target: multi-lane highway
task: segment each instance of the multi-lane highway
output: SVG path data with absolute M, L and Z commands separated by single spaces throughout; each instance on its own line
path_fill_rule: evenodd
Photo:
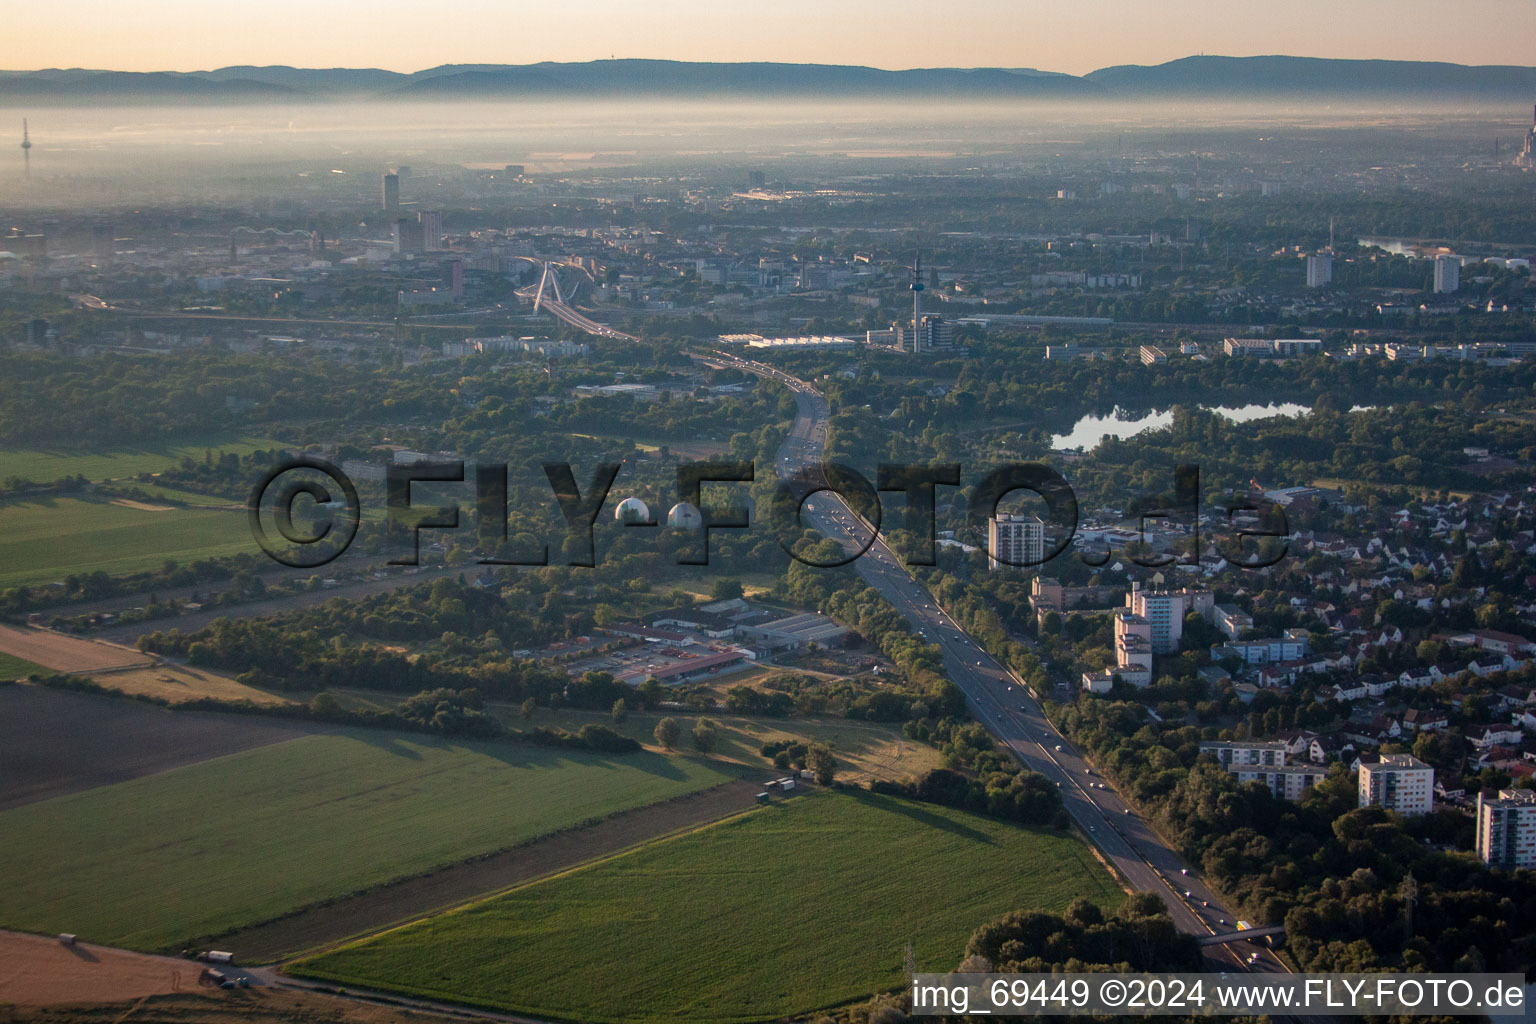
M 1130 886 L 1159 895 L 1180 930 L 1202 936 L 1233 931 L 1237 921 L 1181 859 L 1054 728 L 1027 687 L 976 643 L 910 574 L 882 538 L 876 537 L 866 553 L 854 563 L 861 577 L 895 607 L 923 637 L 940 648 L 947 676 L 961 688 L 975 717 L 1025 765 L 1059 786 L 1067 812 Z M 798 410 L 788 437 L 776 455 L 781 477 L 820 462 L 825 448 L 829 409 L 824 397 L 805 382 L 758 362 L 722 359 L 750 372 L 776 380 L 794 393 Z M 822 491 L 805 503 L 801 521 L 834 540 L 862 545 L 871 539 L 867 526 L 834 493 Z M 1266 948 L 1245 943 L 1207 947 L 1207 958 L 1213 968 L 1282 972 L 1286 967 Z
M 544 297 L 540 303 L 540 307 L 566 323 L 590 335 L 624 341 L 639 341 L 634 336 L 599 323 L 586 316 L 563 302 Z
M 581 276 L 574 277 L 575 285 L 567 292 L 561 290 L 555 267 L 562 266 L 577 270 L 590 281 L 592 275 L 584 268 L 566 263 L 542 262 L 543 271 L 538 285 L 519 289 L 519 296 L 533 300 L 535 313 L 545 311 L 573 327 L 589 335 L 630 342 L 639 341 L 636 337 L 593 320 L 580 312 L 572 304 L 584 280 Z M 518 257 L 536 263 L 530 257 Z

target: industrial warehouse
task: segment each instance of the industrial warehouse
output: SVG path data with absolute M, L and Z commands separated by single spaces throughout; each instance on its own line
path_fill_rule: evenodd
M 693 607 L 668 609 L 648 615 L 644 622 L 619 622 L 604 628 L 603 633 L 625 642 L 616 645 L 588 642 L 585 649 L 591 653 L 567 663 L 572 676 L 591 671 L 607 672 L 620 681 L 637 684 L 653 678 L 664 684 L 675 684 L 721 673 L 814 646 L 823 648 L 844 646 L 855 634 L 825 615 L 814 613 L 785 613 L 782 609 L 756 608 L 741 598 Z

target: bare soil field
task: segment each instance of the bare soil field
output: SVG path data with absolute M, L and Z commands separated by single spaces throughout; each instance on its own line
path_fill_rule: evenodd
M 159 995 L 140 1000 L 65 1006 L 0 1008 L 0 1024 L 177 1024 L 400 1024 L 405 1021 L 420 1024 L 462 1024 L 467 1018 L 462 1015 L 445 1015 L 358 999 L 283 989 L 254 988 L 229 992 L 208 989 L 202 994 Z M 512 1020 L 501 1014 L 493 1019 Z
M 37 1006 L 130 1000 L 152 995 L 198 991 L 202 965 L 188 960 L 147 955 L 81 943 L 67 948 L 55 939 L 6 931 L 0 933 L 0 1003 Z
M 456 865 L 305 910 L 270 923 L 217 938 L 217 947 L 235 950 L 245 963 L 276 961 L 429 914 L 584 863 L 672 833 L 688 829 L 753 807 L 760 781 L 736 780 L 676 799 L 618 814 L 593 824 L 546 836 L 502 853 Z
M 276 704 L 293 703 L 287 697 L 243 684 L 226 675 L 204 669 L 166 663 L 96 676 L 93 681 L 102 686 L 131 695 L 144 695 L 176 703 L 205 698 L 227 701 L 247 700 L 257 704 Z
M 0 686 L 0 810 L 121 781 L 319 731 L 324 727 L 245 716 L 170 711 L 135 701 L 21 685 Z
M 88 673 L 130 666 L 146 666 L 152 663 L 151 658 L 135 650 L 115 645 L 85 640 L 49 631 L 0 625 L 0 651 L 61 672 Z
M 391 1001 L 386 1003 L 285 988 L 255 987 L 226 992 L 196 982 L 204 966 L 192 961 L 150 956 L 102 947 L 76 946 L 73 954 L 52 939 L 0 931 L 0 1024 L 121 1024 L 130 1021 L 176 1024 L 399 1024 L 403 1021 L 436 1024 L 464 1021 L 466 1017 L 441 1015 Z
M 151 504 L 134 500 L 121 498 L 111 499 L 111 504 L 143 511 L 174 511 L 174 506 Z

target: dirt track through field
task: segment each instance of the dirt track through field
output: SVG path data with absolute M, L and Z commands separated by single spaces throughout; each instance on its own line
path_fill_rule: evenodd
M 668 834 L 713 821 L 753 807 L 762 782 L 736 780 L 666 802 L 620 813 L 589 825 L 550 835 L 489 857 L 451 866 L 435 873 L 389 885 L 218 938 L 217 948 L 233 950 L 244 963 L 263 963 L 290 958 L 302 952 L 381 929 L 518 885 Z
M 60 672 L 88 673 L 129 666 L 150 665 L 153 659 L 135 650 L 115 645 L 90 641 L 49 631 L 0 625 L 0 651 Z

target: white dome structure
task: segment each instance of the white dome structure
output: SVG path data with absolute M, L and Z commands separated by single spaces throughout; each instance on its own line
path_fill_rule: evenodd
M 668 526 L 675 529 L 686 529 L 691 530 L 700 529 L 703 525 L 702 516 L 698 508 L 690 503 L 683 502 L 675 505 L 668 511 L 667 520 Z
M 637 497 L 631 496 L 626 498 L 618 504 L 615 510 L 615 520 L 621 523 L 644 523 L 650 521 L 650 513 L 647 504 Z

